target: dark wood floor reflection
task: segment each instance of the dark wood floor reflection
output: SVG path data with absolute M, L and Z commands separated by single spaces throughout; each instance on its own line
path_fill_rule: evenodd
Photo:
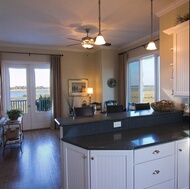
M 43 130 L 28 131 L 24 132 L 23 148 L 23 152 L 22 154 L 18 148 L 6 150 L 3 158 L 2 156 L 2 147 L 0 147 L 0 189 L 60 189 L 61 187 L 60 151 L 59 138 L 59 130 L 54 130 L 47 129 Z

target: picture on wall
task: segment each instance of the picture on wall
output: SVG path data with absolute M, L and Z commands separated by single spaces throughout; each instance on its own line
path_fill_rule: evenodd
M 69 96 L 87 96 L 88 80 L 89 79 L 69 79 Z

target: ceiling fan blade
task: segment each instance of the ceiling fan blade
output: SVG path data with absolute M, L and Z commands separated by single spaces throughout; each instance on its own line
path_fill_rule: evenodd
M 68 38 L 66 39 L 77 41 L 81 42 L 81 40 L 76 39 L 72 38 Z
M 105 43 L 104 46 L 111 46 L 111 43 Z
M 80 45 L 80 43 L 76 43 L 76 44 L 67 45 L 67 47 L 76 46 L 76 45 Z

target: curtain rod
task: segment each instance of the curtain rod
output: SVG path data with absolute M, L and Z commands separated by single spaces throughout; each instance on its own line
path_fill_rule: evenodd
M 123 52 L 122 52 L 117 55 L 122 55 L 123 54 L 131 51 L 141 47 L 145 47 L 148 43 L 144 43 L 146 44 L 140 45 L 138 46 Z M 158 39 L 154 40 L 155 41 L 159 41 L 159 37 Z
M 20 54 L 28 54 L 29 56 L 32 55 L 44 55 L 57 56 L 63 56 L 63 54 L 53 54 L 39 53 L 32 53 L 22 52 L 18 52 L 4 51 L 0 51 L 0 53 L 7 53 Z

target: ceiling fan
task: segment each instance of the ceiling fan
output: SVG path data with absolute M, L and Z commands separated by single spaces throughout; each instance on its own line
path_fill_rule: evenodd
M 80 43 L 68 45 L 69 46 L 74 46 L 80 44 L 85 48 L 88 49 L 92 49 L 95 44 L 96 46 L 95 40 L 96 42 L 96 37 L 89 37 L 89 35 L 88 35 L 90 31 L 90 29 L 85 29 L 85 30 L 87 34 L 86 36 L 81 39 L 83 40 L 81 40 L 70 38 L 67 39 L 72 40 L 79 41 Z M 111 46 L 111 43 L 104 43 L 106 44 L 102 44 L 105 46 Z
M 92 49 L 93 47 L 93 45 L 100 45 L 98 46 L 102 45 L 109 46 L 112 44 L 110 43 L 106 43 L 106 41 L 105 41 L 103 36 L 101 32 L 101 6 L 100 8 L 101 4 L 101 2 L 102 1 L 98 0 L 98 8 L 99 18 L 98 16 L 99 20 L 98 18 L 99 24 L 99 31 L 98 35 L 94 38 L 88 36 L 88 34 L 90 30 L 91 29 L 85 29 L 87 34 L 87 36 L 82 38 L 82 40 L 81 44 L 84 48 L 88 49 Z M 75 39 L 69 38 L 67 38 L 73 40 Z M 76 45 L 78 44 L 74 44 L 72 45 Z

